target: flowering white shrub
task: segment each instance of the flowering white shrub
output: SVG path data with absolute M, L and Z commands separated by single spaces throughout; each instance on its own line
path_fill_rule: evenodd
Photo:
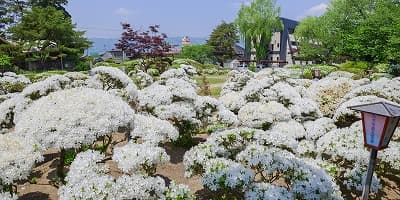
M 132 78 L 138 87 L 142 89 L 149 86 L 154 82 L 153 77 L 146 73 L 140 70 L 137 71 L 137 72 L 131 75 L 129 74 L 130 78 L 131 76 Z
M 229 126 L 233 126 L 238 124 L 239 122 L 237 115 L 236 115 L 231 111 L 227 109 L 222 109 L 224 110 L 219 110 L 217 113 L 217 121 L 221 124 L 225 124 Z
M 373 81 L 369 84 L 358 87 L 353 90 L 346 95 L 344 96 L 343 101 L 347 101 L 357 96 L 363 96 L 372 95 L 400 104 L 400 80 L 398 79 L 392 79 L 382 78 L 376 81 Z
M 219 101 L 220 101 L 231 111 L 235 113 L 237 113 L 246 103 L 245 99 L 241 96 L 239 92 L 229 92 L 219 97 Z
M 305 156 L 312 155 L 317 153 L 316 151 L 316 147 L 314 141 L 306 140 L 301 140 L 298 144 L 297 148 L 295 150 L 296 155 Z
M 67 87 L 67 85 L 71 83 L 70 79 L 62 75 L 54 75 L 52 76 L 47 78 L 42 81 L 37 82 L 27 86 L 21 93 L 23 96 L 29 98 L 33 100 L 39 99 L 40 97 L 48 95 L 49 93 L 61 90 Z
M 108 165 L 99 163 L 99 162 L 105 159 L 104 155 L 98 152 L 89 150 L 78 154 L 72 164 L 66 178 L 67 184 L 59 188 L 58 193 L 60 200 L 79 199 L 106 199 L 110 200 L 129 199 L 170 199 L 175 196 L 193 197 L 185 186 L 181 185 L 171 184 L 170 188 L 166 187 L 165 182 L 161 177 L 147 177 L 135 174 L 129 175 L 124 174 L 117 179 L 107 174 L 108 170 Z
M 250 184 L 254 178 L 254 173 L 240 164 L 228 159 L 220 158 L 215 158 L 217 159 L 212 159 L 208 161 L 205 167 L 205 172 L 202 177 L 201 182 L 203 185 L 213 191 L 224 189 L 239 190 L 245 190 Z
M 328 132 L 334 129 L 336 129 L 336 125 L 334 124 L 334 120 L 333 120 L 330 118 L 322 117 L 324 118 L 320 118 L 314 121 L 307 121 L 303 124 L 305 129 L 306 129 L 306 139 L 315 141 Z
M 169 78 L 171 79 L 166 80 L 165 84 L 169 89 L 171 92 L 173 97 L 173 101 L 190 101 L 192 102 L 196 100 L 197 98 L 197 88 L 195 87 L 190 83 L 182 79 L 173 78 Z
M 21 113 L 19 117 L 15 119 L 15 133 L 24 136 L 33 136 L 39 143 L 41 149 L 54 148 L 60 148 L 64 149 L 80 147 L 83 144 L 91 144 L 99 137 L 117 131 L 119 127 L 129 127 L 133 126 L 134 112 L 127 103 L 120 98 L 109 94 L 104 91 L 86 88 L 77 88 L 55 92 L 34 102 L 31 106 Z
M 101 164 L 97 164 L 97 162 L 101 161 L 106 157 L 98 152 L 90 150 L 90 151 L 83 152 L 78 154 L 75 159 L 72 163 L 66 178 L 65 179 L 67 183 L 66 185 L 60 187 L 58 191 L 59 198 L 60 200 L 79 199 L 112 199 L 116 195 L 116 191 L 114 191 L 115 185 L 114 178 L 106 174 L 108 170 L 108 166 Z
M 162 105 L 167 105 L 172 103 L 172 99 L 173 95 L 172 94 L 167 86 L 161 85 L 155 83 L 151 85 L 138 92 L 138 109 L 141 110 L 151 111 L 152 110 L 157 106 Z
M 230 129 L 213 133 L 209 137 L 206 142 L 193 147 L 185 153 L 183 162 L 185 167 L 185 176 L 188 177 L 195 175 L 200 174 L 204 172 L 204 167 L 210 159 L 221 157 L 229 158 L 234 159 L 236 156 L 236 154 L 245 149 L 247 145 L 251 143 L 256 141 L 257 137 L 263 135 L 264 131 L 255 129 L 245 128 L 238 128 L 234 129 Z
M 305 138 L 306 134 L 306 132 L 302 124 L 294 120 L 290 120 L 286 122 L 278 122 L 272 125 L 271 130 L 273 132 L 277 132 L 283 135 L 291 137 L 295 139 L 300 139 Z
M 43 158 L 37 146 L 38 144 L 32 138 L 28 137 L 22 137 L 18 136 L 13 133 L 9 133 L 7 134 L 0 134 L 0 184 L 11 184 L 17 180 L 21 180 L 25 179 L 29 176 L 31 169 L 37 161 L 41 161 Z M 0 190 L 1 193 L 1 187 Z
M 254 75 L 256 79 L 261 79 L 267 77 L 272 78 L 275 82 L 284 81 L 288 79 L 292 76 L 292 72 L 288 69 L 284 68 L 265 68 Z
M 179 199 L 186 200 L 194 200 L 195 198 L 195 196 L 191 194 L 188 186 L 182 184 L 178 184 L 174 181 L 172 181 L 172 182 L 168 189 L 166 193 L 166 199 L 169 200 L 181 200 Z
M 206 96 L 198 96 L 198 98 L 197 98 L 194 106 L 196 110 L 197 119 L 198 119 L 204 124 L 202 125 L 207 125 L 211 123 L 219 122 L 220 124 L 224 124 L 229 126 L 232 125 L 236 125 L 238 122 L 237 116 L 232 112 L 225 107 L 221 102 L 216 99 L 212 97 Z
M 153 116 L 140 115 L 135 115 L 135 119 L 134 128 L 130 134 L 133 139 L 140 138 L 144 143 L 148 143 L 156 145 L 170 141 L 174 141 L 179 137 L 179 133 L 173 125 L 169 122 L 165 120 L 162 120 Z
M 282 132 L 274 131 L 270 131 L 268 130 L 263 133 L 259 134 L 257 133 L 255 137 L 257 138 L 257 144 L 263 145 L 266 146 L 271 146 L 278 147 L 283 149 L 287 149 L 293 151 L 298 148 L 298 142 L 295 138 L 293 134 L 287 135 L 280 133 Z
M 312 99 L 318 104 L 320 109 L 324 116 L 329 116 L 333 115 L 336 109 L 339 105 L 342 99 L 347 93 L 353 89 L 358 86 L 352 79 L 346 78 L 327 77 L 315 82 L 309 87 L 309 91 Z
M 157 117 L 164 120 L 179 121 L 189 121 L 195 123 L 193 124 L 199 123 L 199 121 L 196 117 L 196 114 L 194 106 L 192 104 L 184 102 L 178 102 L 167 105 L 161 105 L 157 107 L 156 107 L 154 112 Z
M 357 121 L 359 122 L 354 123 L 351 127 L 338 129 L 334 129 L 327 133 L 323 136 L 317 141 L 317 151 L 331 156 L 338 159 L 343 158 L 354 163 L 367 164 L 369 153 L 364 147 L 362 133 L 361 121 Z
M 276 92 L 273 90 L 269 89 L 274 83 L 274 82 L 271 78 L 265 77 L 267 78 L 259 79 L 250 79 L 244 87 L 240 92 L 243 97 L 246 101 L 247 102 L 266 102 L 275 100 L 275 102 L 278 98 Z
M 327 75 L 327 77 L 334 77 L 338 78 L 340 77 L 352 79 L 355 75 L 356 74 L 344 71 L 334 71 Z
M 286 82 L 293 87 L 297 88 L 298 87 L 308 88 L 312 85 L 313 81 L 314 80 L 306 79 L 287 79 Z
M 156 165 L 161 164 L 168 162 L 170 158 L 163 148 L 159 147 L 156 147 L 151 144 L 141 144 L 129 143 L 121 147 L 114 147 L 114 154 L 112 158 L 118 165 L 121 170 L 126 173 L 134 171 L 138 171 L 143 173 L 146 175 L 150 173 L 154 173 L 155 171 Z
M 291 115 L 290 111 L 285 108 L 282 104 L 272 101 L 265 104 L 257 102 L 252 102 L 247 104 L 240 109 L 238 113 L 238 118 L 243 125 L 248 127 L 257 128 L 261 128 L 265 130 L 269 128 L 269 126 L 274 122 L 290 120 Z
M 16 195 L 11 195 L 10 193 L 6 192 L 0 192 L 0 199 L 5 200 L 17 200 L 18 198 L 18 196 Z
M 279 82 L 277 83 L 270 88 L 275 91 L 276 91 L 278 98 L 278 102 L 284 105 L 287 107 L 290 105 L 294 104 L 299 101 L 301 101 L 301 96 L 297 91 L 297 90 L 288 84 L 283 82 Z
M 81 80 L 85 80 L 89 78 L 89 76 L 87 76 L 87 75 L 80 72 L 67 72 L 69 73 L 65 73 L 64 76 L 68 78 L 72 81 Z
M 164 72 L 160 75 L 160 80 L 161 82 L 165 82 L 167 80 L 172 78 L 181 79 L 190 83 L 194 85 L 192 86 L 195 86 L 195 81 L 191 79 L 192 73 L 189 72 L 189 75 L 186 70 L 182 68 L 177 68 L 179 69 L 171 69 Z M 188 70 L 191 71 L 193 70 Z
M 122 97 L 129 102 L 135 102 L 138 94 L 136 85 L 133 82 L 124 72 L 117 68 L 112 67 L 100 66 L 99 67 L 93 68 L 90 72 L 94 74 L 93 80 L 94 79 L 102 83 L 104 91 L 105 90 L 115 90 L 117 94 L 118 94 Z
M 367 170 L 366 172 L 367 167 L 365 166 L 356 165 L 353 169 L 346 169 L 346 171 L 344 174 L 345 182 L 344 180 L 344 185 L 346 185 L 347 189 L 352 190 L 363 191 L 363 186 L 365 183 L 366 178 L 367 174 Z M 370 189 L 370 191 L 376 193 L 381 188 L 380 181 L 375 172 L 372 177 Z
M 372 103 L 379 102 L 383 102 L 394 103 L 381 98 L 374 96 L 368 95 L 370 96 L 358 96 L 351 99 L 341 104 L 337 109 L 333 117 L 334 120 L 339 123 L 346 124 L 350 124 L 361 119 L 361 114 L 357 111 L 352 110 L 348 107 L 358 105 Z
M 266 181 L 273 182 L 277 177 L 276 176 L 282 177 L 284 175 L 279 173 L 283 172 L 288 171 L 296 166 L 296 163 L 294 155 L 287 151 L 276 148 L 270 148 L 266 146 L 256 145 L 249 145 L 246 149 L 238 154 L 236 160 L 245 163 L 245 165 L 251 168 L 256 171 L 256 173 L 260 174 L 262 181 Z
M 296 198 L 305 199 L 326 199 L 343 200 L 341 193 L 338 186 L 334 181 L 332 177 L 328 175 L 326 171 L 317 166 L 315 162 L 306 162 L 300 159 L 297 159 L 297 165 L 290 179 L 292 183 L 291 186 L 291 191 L 295 194 Z
M 243 71 L 231 70 L 227 75 L 227 81 L 223 84 L 221 92 L 221 95 L 227 94 L 227 93 L 236 91 L 241 91 L 245 86 L 250 79 L 254 78 L 254 73 L 250 71 L 247 70 Z
M 302 98 L 296 100 L 293 105 L 291 105 L 287 108 L 290 110 L 292 117 L 293 118 L 299 121 L 304 121 L 317 119 L 323 116 L 322 115 L 322 114 L 317 103 L 311 99 L 307 98 Z
M 262 182 L 260 183 L 255 183 L 249 187 L 251 188 L 245 192 L 245 199 L 250 200 L 255 200 L 253 199 L 260 200 L 266 199 L 271 200 L 290 200 L 295 199 L 293 194 L 290 192 L 284 187 L 271 184 Z
M 0 95 L 11 93 L 20 92 L 28 85 L 32 83 L 31 82 L 29 79 L 22 75 L 18 75 L 12 72 L 6 72 L 1 75 L 0 73 Z
M 250 145 L 245 150 L 238 154 L 237 160 L 244 162 L 249 167 L 253 169 L 257 174 L 261 176 L 261 180 L 272 183 L 281 178 L 283 178 L 290 187 L 290 192 L 294 194 L 297 198 L 308 199 L 319 199 L 323 198 L 334 199 L 341 199 L 338 193 L 338 187 L 330 176 L 322 169 L 312 163 L 308 163 L 296 157 L 292 153 L 280 149 L 267 147 L 258 145 Z
M 31 103 L 31 99 L 25 98 L 21 95 L 15 95 L 15 96 L 1 103 L 0 104 L 0 128 L 10 128 L 14 126 L 14 118 L 19 116 L 18 115 Z
M 116 185 L 114 190 L 116 194 L 115 199 L 165 199 L 165 193 L 167 192 L 167 188 L 165 185 L 165 181 L 160 177 L 146 177 L 139 175 L 124 175 L 116 180 Z

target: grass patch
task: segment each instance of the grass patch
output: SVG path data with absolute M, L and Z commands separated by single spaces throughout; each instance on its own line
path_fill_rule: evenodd
M 216 97 L 220 96 L 220 94 L 222 87 L 223 83 L 226 82 L 227 76 L 227 74 L 222 74 L 224 75 L 206 75 L 207 80 L 209 83 L 210 88 L 211 96 Z M 195 78 L 197 85 L 200 87 L 203 83 L 201 76 Z

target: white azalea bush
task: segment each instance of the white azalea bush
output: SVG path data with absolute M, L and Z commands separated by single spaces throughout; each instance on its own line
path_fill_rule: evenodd
M 148 143 L 152 144 L 157 145 L 161 143 L 164 143 L 177 140 L 179 133 L 177 129 L 168 121 L 160 119 L 150 115 L 146 115 L 136 114 L 135 119 L 134 127 L 130 134 L 131 138 L 135 140 L 139 140 L 140 139 L 142 143 Z
M 166 181 L 163 172 L 157 168 L 175 159 L 175 155 L 167 155 L 175 145 L 181 145 L 181 139 L 186 137 L 192 141 L 185 144 L 192 147 L 184 153 L 183 159 L 185 178 L 197 176 L 208 194 L 214 198 L 236 199 L 342 199 L 359 194 L 369 155 L 368 149 L 363 147 L 362 128 L 358 113 L 351 110 L 347 106 L 376 101 L 388 101 L 399 103 L 399 79 L 383 79 L 372 81 L 366 79 L 352 80 L 350 74 L 337 72 L 317 81 L 295 79 L 291 71 L 285 68 L 266 69 L 256 73 L 245 71 L 231 71 L 219 98 L 198 95 L 198 89 L 192 77 L 197 73 L 192 66 L 183 65 L 179 68 L 165 71 L 158 80 L 152 80 L 144 73 L 130 74 L 131 78 L 117 68 L 99 67 L 92 69 L 90 76 L 76 72 L 53 76 L 33 84 L 27 83 L 25 89 L 12 93 L 1 92 L 0 104 L 0 198 L 9 199 L 17 198 L 11 185 L 18 181 L 23 181 L 28 178 L 32 169 L 43 159 L 42 154 L 49 149 L 74 150 L 75 154 L 64 182 L 60 187 L 58 193 L 60 199 L 195 199 L 188 187 L 173 181 Z M 400 172 L 400 140 L 397 132 L 388 148 L 379 152 L 378 157 L 379 161 L 371 192 L 378 193 L 387 186 L 387 181 Z M 205 141 L 195 145 L 193 138 L 199 132 L 210 132 Z M 113 140 L 114 132 L 122 132 L 121 141 Z M 103 141 L 107 150 L 93 151 Z M 106 141 L 115 143 L 108 146 Z
M 116 131 L 121 127 L 133 128 L 134 112 L 129 105 L 120 98 L 109 94 L 102 90 L 86 88 L 75 88 L 52 93 L 36 101 L 15 119 L 15 134 L 25 137 L 30 135 L 40 143 L 39 148 L 45 150 L 49 148 L 57 148 L 62 149 L 77 148 L 84 144 L 88 145 L 94 142 L 97 138 Z
M 183 185 L 172 184 L 168 187 L 163 179 L 157 176 L 155 177 L 133 173 L 131 174 L 124 174 L 118 178 L 116 178 L 108 174 L 109 170 L 109 165 L 100 163 L 105 159 L 105 155 L 98 152 L 90 150 L 85 152 L 79 153 L 71 165 L 70 170 L 66 178 L 66 184 L 60 188 L 58 192 L 59 198 L 67 200 L 72 199 L 107 199 L 111 200 L 126 199 L 177 199 L 181 198 L 194 199 L 189 190 Z
M 99 67 L 94 68 L 90 71 L 94 75 L 93 79 L 99 81 L 102 85 L 103 89 L 114 93 L 117 94 L 123 98 L 128 102 L 133 104 L 136 100 L 138 94 L 137 93 L 137 87 L 129 76 L 120 70 L 116 68 L 103 66 L 99 66 Z
M 208 161 L 205 167 L 205 172 L 201 180 L 201 183 L 212 191 L 223 190 L 227 189 L 230 190 L 244 190 L 247 188 L 254 178 L 254 173 L 240 164 L 231 160 L 223 158 L 215 158 L 217 159 L 212 159 Z
M 18 75 L 12 72 L 5 72 L 7 73 L 0 74 L 0 95 L 2 95 L 10 93 L 21 92 L 27 85 L 31 84 L 31 81 L 29 79 L 22 75 Z
M 184 146 L 189 146 L 193 144 L 192 136 L 196 134 L 202 129 L 206 129 L 208 125 L 217 123 L 223 126 L 234 126 L 238 124 L 237 116 L 216 99 L 209 97 L 203 97 L 198 95 L 198 89 L 192 77 L 195 73 L 195 68 L 185 65 L 184 68 L 173 69 L 166 71 L 160 75 L 160 81 L 155 82 L 151 85 L 139 91 L 137 110 L 144 115 L 152 115 L 162 120 L 169 121 L 179 131 L 179 137 L 175 143 Z
M 42 153 L 39 151 L 37 142 L 33 139 L 29 137 L 21 137 L 11 133 L 3 134 L 5 135 L 0 134 L 0 192 L 1 194 L 3 189 L 7 190 L 5 192 L 14 192 L 12 186 L 15 181 L 19 180 L 23 180 L 27 178 L 30 174 L 31 170 L 35 163 L 43 160 Z M 9 196 L 5 193 L 3 194 L 3 196 Z M 10 196 L 8 199 L 12 199 Z
M 272 123 L 282 121 L 289 120 L 291 115 L 290 111 L 285 108 L 282 104 L 272 101 L 266 104 L 257 102 L 248 103 L 239 110 L 238 114 L 238 118 L 242 125 L 249 127 L 256 128 L 260 128 L 266 130 L 270 127 Z
M 356 165 L 355 168 L 351 169 L 346 169 L 346 171 L 344 174 L 345 181 L 344 183 L 347 187 L 347 189 L 352 190 L 363 191 L 363 185 L 365 184 L 365 180 L 367 175 L 367 170 L 366 166 L 364 166 Z M 374 173 L 371 182 L 370 191 L 376 193 L 380 189 L 381 189 L 380 181 L 377 177 L 376 173 Z
M 154 146 L 150 144 L 141 144 L 129 143 L 121 147 L 115 147 L 114 152 L 112 159 L 117 163 L 119 168 L 124 172 L 127 173 L 131 171 L 135 171 L 142 172 L 147 175 L 154 175 L 157 165 L 162 164 L 168 162 L 170 158 L 163 148 Z

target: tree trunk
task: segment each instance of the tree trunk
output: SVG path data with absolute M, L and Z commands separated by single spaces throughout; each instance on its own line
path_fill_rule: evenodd
M 65 165 L 66 151 L 65 149 L 61 149 L 60 154 L 59 164 L 58 165 L 56 170 L 57 174 L 58 177 L 62 180 L 64 180 L 65 176 Z

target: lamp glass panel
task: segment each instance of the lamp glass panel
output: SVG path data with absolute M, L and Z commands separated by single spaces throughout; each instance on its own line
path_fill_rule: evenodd
M 384 116 L 374 114 L 370 113 L 364 113 L 364 122 L 365 130 L 364 135 L 366 144 L 376 147 L 380 146 L 379 145 L 383 130 L 385 122 L 386 117 Z
M 389 143 L 392 136 L 394 132 L 400 118 L 400 117 L 396 117 L 394 118 L 390 118 L 385 132 L 385 135 L 383 139 L 382 146 L 387 147 Z

